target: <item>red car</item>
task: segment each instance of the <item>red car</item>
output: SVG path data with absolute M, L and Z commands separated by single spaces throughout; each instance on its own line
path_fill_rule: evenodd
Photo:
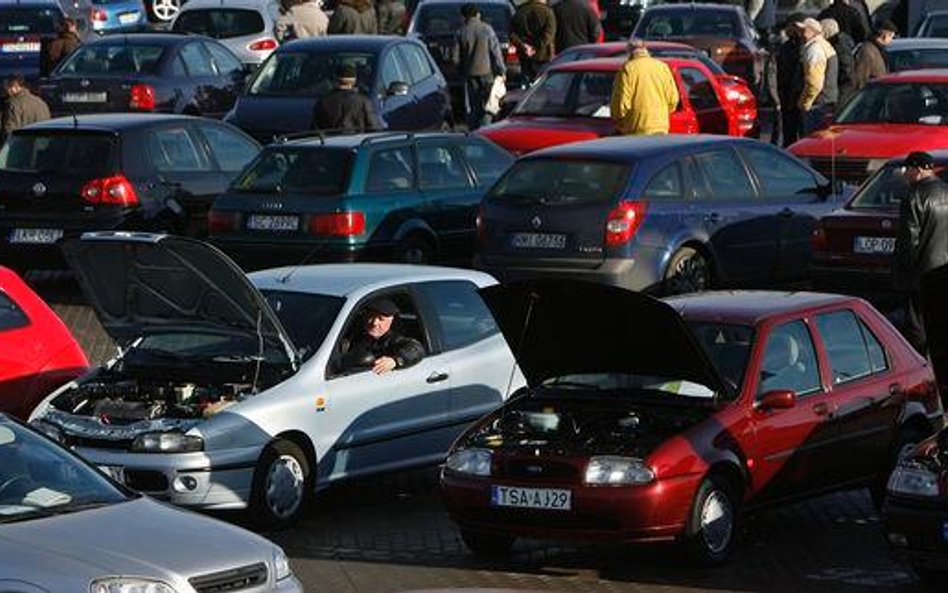
M 86 372 L 88 368 L 87 358 L 67 327 L 51 308 L 24 283 L 18 275 L 10 269 L 0 266 L 0 412 L 4 412 L 25 420 L 38 402 L 57 387 Z
M 874 308 L 858 298 L 815 293 L 713 292 L 656 300 L 640 293 L 574 281 L 538 281 L 487 288 L 482 292 L 529 385 L 464 433 L 450 450 L 442 475 L 442 495 L 465 543 L 476 553 L 505 553 L 516 537 L 644 542 L 682 541 L 700 564 L 720 563 L 731 553 L 741 511 L 830 490 L 867 484 L 881 499 L 886 475 L 906 442 L 915 442 L 943 427 L 943 412 L 931 367 Z
M 927 151 L 948 146 L 948 70 L 917 70 L 896 73 L 875 80 L 862 89 L 841 108 L 835 120 L 827 129 L 819 131 L 791 145 L 788 149 L 795 155 L 809 161 L 812 166 L 828 178 L 859 184 L 891 158 L 917 150 Z
M 616 131 L 610 116 L 611 93 L 616 74 L 625 63 L 625 58 L 603 58 L 569 62 L 550 68 L 531 87 L 506 119 L 476 131 L 515 154 L 521 154 L 556 145 L 614 135 Z M 756 102 L 752 111 L 739 109 L 732 103 L 726 87 L 698 60 L 678 58 L 661 58 L 671 68 L 676 80 L 681 100 L 678 109 L 670 117 L 670 132 L 686 134 L 708 133 L 741 136 L 751 133 L 756 121 Z

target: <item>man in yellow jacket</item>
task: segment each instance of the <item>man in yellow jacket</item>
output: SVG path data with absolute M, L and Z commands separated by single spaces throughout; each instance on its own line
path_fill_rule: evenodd
M 624 135 L 641 134 L 657 134 L 668 133 L 670 125 L 669 116 L 678 107 L 679 95 L 676 82 L 668 65 L 657 59 L 651 57 L 642 40 L 636 40 L 630 43 L 630 58 L 617 74 L 613 88 L 611 100 L 611 116 L 619 133 Z

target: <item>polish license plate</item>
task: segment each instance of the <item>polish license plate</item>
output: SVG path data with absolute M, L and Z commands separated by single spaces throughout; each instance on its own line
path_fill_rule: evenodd
M 513 247 L 518 248 L 547 249 L 564 249 L 566 245 L 566 234 L 532 233 L 514 233 L 511 237 L 511 243 Z
M 12 43 L 5 43 L 0 46 L 0 50 L 3 53 L 22 53 L 31 52 L 35 53 L 40 51 L 40 42 L 14 42 Z
M 513 487 L 495 485 L 491 487 L 491 506 L 551 510 L 571 510 L 571 491 L 563 489 L 534 488 Z
M 119 24 L 131 24 L 137 22 L 139 18 L 139 14 L 137 10 L 132 12 L 123 13 L 118 16 Z
M 63 103 L 101 103 L 107 101 L 107 92 L 69 92 L 63 94 L 62 99 Z
M 273 215 L 266 215 L 256 214 L 250 216 L 247 224 L 247 228 L 253 230 L 282 231 L 296 231 L 299 227 L 299 216 Z
M 125 484 L 124 467 L 111 465 L 99 465 L 98 469 L 117 482 Z
M 9 239 L 9 243 L 44 244 L 56 243 L 63 235 L 63 231 L 59 229 L 31 228 L 16 228 L 12 230 Z
M 866 237 L 858 236 L 854 238 L 853 252 L 861 254 L 890 254 L 894 253 L 895 247 L 895 237 Z

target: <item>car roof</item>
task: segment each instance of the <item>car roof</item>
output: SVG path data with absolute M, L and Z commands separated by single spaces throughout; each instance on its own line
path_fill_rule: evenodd
M 303 138 L 289 139 L 283 142 L 275 142 L 267 146 L 274 147 L 288 146 L 293 147 L 311 147 L 356 148 L 373 141 L 400 141 L 429 138 L 463 138 L 467 134 L 450 132 L 422 132 L 418 133 L 408 132 L 379 132 L 356 134 L 349 134 L 319 137 L 319 132 L 314 132 Z
M 387 47 L 399 42 L 410 42 L 410 39 L 402 36 L 384 35 L 330 35 L 298 39 L 286 44 L 282 45 L 277 49 L 277 53 L 292 51 L 306 51 L 323 50 L 348 51 L 357 50 L 378 52 Z
M 584 51 L 595 50 L 599 51 L 603 54 L 626 49 L 628 45 L 628 41 L 608 41 L 602 43 L 584 44 L 573 46 L 563 51 Z M 642 40 L 647 49 L 654 50 L 664 50 L 662 49 L 689 51 L 696 53 L 701 51 L 692 46 L 684 43 L 664 40 Z
M 743 8 L 736 5 L 728 4 L 694 3 L 683 3 L 679 4 L 660 4 L 649 6 L 646 10 L 650 12 L 680 12 L 696 10 L 705 10 L 720 11 L 735 12 Z
M 887 52 L 906 50 L 934 48 L 948 48 L 948 39 L 944 38 L 922 37 L 920 38 L 900 38 L 892 40 L 889 45 L 885 48 Z
M 934 160 L 940 163 L 948 161 L 948 149 L 941 149 L 937 150 L 931 150 L 925 151 L 932 156 Z M 893 163 L 900 163 L 905 159 L 907 155 L 903 155 L 895 157 L 889 159 L 886 164 Z
M 269 6 L 273 4 L 277 4 L 279 0 L 190 0 L 180 6 L 181 12 L 189 10 L 211 8 L 233 8 L 258 9 L 262 12 Z
M 213 41 L 212 39 L 195 36 L 176 33 L 128 33 L 130 34 L 94 36 L 82 44 L 85 45 L 127 43 L 131 45 L 142 45 L 175 46 L 194 39 L 203 39 Z
M 42 7 L 46 8 L 51 7 L 62 8 L 59 2 L 55 0 L 0 0 L 0 8 L 15 7 Z
M 752 326 L 771 318 L 793 313 L 801 313 L 829 305 L 858 302 L 859 298 L 844 295 L 810 292 L 793 292 L 746 290 L 713 291 L 668 297 L 663 299 L 678 310 L 686 319 L 705 320 L 713 319 Z
M 581 142 L 560 145 L 539 150 L 531 153 L 521 159 L 558 157 L 567 158 L 595 158 L 627 163 L 636 161 L 644 157 L 656 157 L 668 153 L 674 153 L 685 149 L 690 152 L 703 147 L 710 147 L 726 144 L 755 144 L 760 141 L 743 138 L 706 134 L 688 135 L 661 135 L 614 136 Z
M 948 83 L 948 69 L 920 69 L 918 70 L 907 70 L 890 74 L 870 81 L 870 84 L 888 84 L 911 83 Z
M 418 7 L 433 5 L 455 5 L 462 6 L 465 4 L 470 3 L 471 0 L 422 0 L 418 5 Z M 478 0 L 477 4 L 482 5 L 500 5 L 513 7 L 509 0 Z
M 169 122 L 195 120 L 206 121 L 206 119 L 186 115 L 168 114 L 121 113 L 103 113 L 94 114 L 60 117 L 35 123 L 21 129 L 26 130 L 49 129 L 63 129 L 70 130 L 75 129 L 88 130 L 111 131 L 115 132 L 130 129 L 147 127 L 154 124 Z
M 602 57 L 566 62 L 552 66 L 548 71 L 564 72 L 583 71 L 606 72 L 614 72 L 619 70 L 628 60 L 627 56 L 612 56 L 608 57 Z M 696 59 L 682 57 L 664 56 L 654 56 L 654 58 L 667 64 L 672 68 L 678 68 L 691 66 L 702 65 L 700 61 Z

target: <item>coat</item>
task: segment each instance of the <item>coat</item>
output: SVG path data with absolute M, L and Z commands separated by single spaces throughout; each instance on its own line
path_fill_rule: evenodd
M 340 0 L 328 22 L 328 34 L 378 34 L 378 25 L 376 11 L 371 0 Z
M 536 0 L 531 0 L 519 6 L 510 23 L 509 41 L 517 48 L 521 61 L 531 60 L 542 63 L 549 62 L 553 58 L 556 30 L 556 19 L 552 10 L 545 4 Z M 535 51 L 535 55 L 529 56 L 526 45 L 531 46 Z
M 948 186 L 936 176 L 921 180 L 900 203 L 899 229 L 896 237 L 894 274 L 896 285 L 905 290 L 918 290 L 920 278 L 927 272 L 948 264 Z
M 50 74 L 61 61 L 81 45 L 81 41 L 77 34 L 70 31 L 59 32 L 57 37 L 44 44 L 41 49 L 40 72 L 43 77 Z
M 405 32 L 404 23 L 406 12 L 406 8 L 404 4 L 398 0 L 380 0 L 377 5 L 378 33 L 382 35 L 403 35 Z
M 463 77 L 486 77 L 501 76 L 506 74 L 506 68 L 496 33 L 491 26 L 477 17 L 468 18 L 456 34 L 453 62 L 457 65 L 459 74 Z
M 620 134 L 651 134 L 668 133 L 670 126 L 669 116 L 677 107 L 680 99 L 676 82 L 668 65 L 652 57 L 635 52 L 616 75 L 611 98 L 611 116 Z
M 17 94 L 9 98 L 2 117 L 2 133 L 0 133 L 0 139 L 4 139 L 13 131 L 33 123 L 50 119 L 51 115 L 48 107 L 42 99 L 32 94 L 29 90 L 24 88 Z
M 829 42 L 820 35 L 812 39 L 803 46 L 802 55 L 804 87 L 797 104 L 801 111 L 808 111 L 816 106 L 829 105 L 835 105 L 838 100 L 838 60 L 835 50 Z
M 277 29 L 276 34 L 279 39 L 292 38 L 302 38 L 322 36 L 327 35 L 329 19 L 316 1 L 311 1 L 294 5 L 284 14 L 279 17 L 276 25 Z
M 348 134 L 367 132 L 382 129 L 376 116 L 373 104 L 369 98 L 356 89 L 342 89 L 338 88 L 331 91 L 321 98 L 314 109 L 313 118 L 313 127 L 318 130 L 341 132 Z
M 838 62 L 838 104 L 842 105 L 855 91 L 854 41 L 845 33 L 841 32 L 829 40 L 835 50 Z
M 597 42 L 600 32 L 600 23 L 586 0 L 562 0 L 552 8 L 556 19 L 555 49 L 559 53 L 572 46 Z
M 859 45 L 856 51 L 854 59 L 854 91 L 857 91 L 865 86 L 869 80 L 883 76 L 888 72 L 887 64 L 881 50 L 875 41 L 868 41 Z

